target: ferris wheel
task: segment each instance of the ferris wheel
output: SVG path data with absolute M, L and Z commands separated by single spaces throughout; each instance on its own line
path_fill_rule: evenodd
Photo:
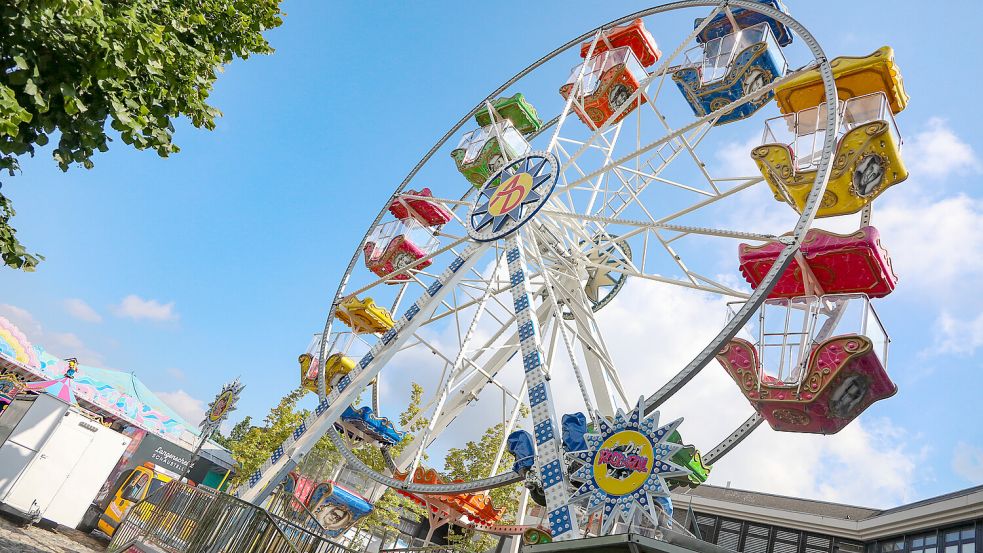
M 544 504 L 552 539 L 579 537 L 597 513 L 600 533 L 620 519 L 669 509 L 668 488 L 702 483 L 712 465 L 763 422 L 786 432 L 836 433 L 871 404 L 897 391 L 886 372 L 888 338 L 869 302 L 891 292 L 897 281 L 875 228 L 869 226 L 874 198 L 907 177 L 899 152 L 902 141 L 893 117 L 908 101 L 889 47 L 866 57 L 829 60 L 815 38 L 775 0 L 687 0 L 642 10 L 580 35 L 525 68 L 465 114 L 425 155 L 383 205 L 355 250 L 331 304 L 324 330 L 301 358 L 301 378 L 321 400 L 313 413 L 236 494 L 257 503 L 327 434 L 352 468 L 382 485 L 415 494 L 470 494 L 525 481 Z M 730 307 L 711 337 L 671 378 L 643 390 L 627 386 L 608 341 L 618 329 L 603 313 L 645 287 L 663 287 L 684 298 L 718 301 Z M 686 425 L 659 419 L 656 410 L 706 367 L 737 384 L 755 411 L 704 455 L 681 441 Z M 472 482 L 442 483 L 425 470 L 428 454 L 475 439 L 489 420 L 506 425 L 490 476 Z M 389 455 L 389 448 L 409 436 L 380 413 L 380 397 L 413 381 L 423 384 L 422 410 L 409 425 L 418 428 L 400 455 Z M 734 132 L 763 135 L 760 144 L 745 152 L 754 174 L 730 174 L 716 153 Z M 385 452 L 390 471 L 378 473 L 351 452 L 351 440 L 375 442 Z M 814 218 L 859 215 L 857 229 L 843 235 L 813 228 Z M 764 196 L 774 217 L 752 222 L 734 216 Z M 721 252 L 735 253 L 727 273 L 721 270 Z M 371 405 L 353 406 L 371 388 Z M 662 336 L 645 337 L 656 352 Z

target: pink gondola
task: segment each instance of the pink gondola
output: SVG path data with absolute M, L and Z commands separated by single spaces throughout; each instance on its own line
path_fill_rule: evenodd
M 397 219 L 406 219 L 411 217 L 423 224 L 429 226 L 436 226 L 448 223 L 452 218 L 451 212 L 435 201 L 424 199 L 433 197 L 431 190 L 423 187 L 420 191 L 410 190 L 396 198 L 389 206 L 389 210 Z
M 771 376 L 763 374 L 758 352 L 750 342 L 742 339 L 732 339 L 717 355 L 718 360 L 737 383 L 746 397 L 776 431 L 828 434 L 836 433 L 848 424 L 874 402 L 893 396 L 897 391 L 880 360 L 870 339 L 861 335 L 836 336 L 813 346 L 805 373 L 799 386 L 786 384 Z
M 769 298 L 787 298 L 816 293 L 838 294 L 853 293 L 863 293 L 872 298 L 884 297 L 895 289 L 898 279 L 893 270 L 890 257 L 881 244 L 879 233 L 875 227 L 866 226 L 851 234 L 843 235 L 817 229 L 809 230 L 801 247 L 802 256 L 820 286 L 819 291 L 807 291 L 804 282 L 803 269 L 799 261 L 794 261 L 780 278 Z M 784 247 L 777 239 L 756 247 L 741 243 L 739 247 L 740 269 L 745 278 L 754 288 L 758 286 Z
M 432 265 L 432 260 L 421 260 L 436 250 L 439 242 L 428 229 L 412 217 L 402 220 L 389 222 L 375 228 L 367 240 L 363 249 L 366 266 L 375 274 L 382 277 L 392 274 L 387 280 L 388 283 L 395 284 L 410 280 L 412 274 Z

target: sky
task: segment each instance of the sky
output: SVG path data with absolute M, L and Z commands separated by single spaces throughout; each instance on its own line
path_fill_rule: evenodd
M 555 47 L 601 23 L 645 7 L 643 3 L 545 2 L 531 14 L 527 2 L 504 2 L 478 13 L 450 1 L 412 4 L 286 1 L 283 26 L 265 33 L 276 53 L 233 63 L 220 76 L 210 101 L 224 113 L 211 133 L 178 121 L 175 139 L 183 151 L 167 159 L 129 149 L 119 141 L 95 159 L 95 169 L 59 172 L 47 148 L 22 163 L 22 174 L 4 180 L 4 193 L 14 199 L 20 240 L 47 258 L 34 274 L 0 270 L 0 312 L 54 354 L 78 357 L 83 363 L 133 372 L 192 422 L 225 381 L 240 376 L 247 387 L 232 420 L 248 415 L 258 419 L 297 382 L 296 357 L 323 326 L 328 306 L 356 244 L 397 184 L 436 140 L 488 92 Z M 790 1 L 790 12 L 809 28 L 829 55 L 865 55 L 885 44 L 893 45 L 912 102 L 898 117 L 911 178 L 879 199 L 873 216 L 901 278 L 898 291 L 876 305 L 893 339 L 889 371 L 901 390 L 834 437 L 792 436 L 761 428 L 715 469 L 711 483 L 885 508 L 983 483 L 983 414 L 978 377 L 983 361 L 983 298 L 974 290 L 983 275 L 983 141 L 973 73 L 962 62 L 983 46 L 973 23 L 981 10 L 975 2 L 915 3 Z M 650 383 L 638 361 L 656 353 L 686 362 L 685 353 L 638 351 L 647 334 L 679 332 L 698 342 L 722 316 L 716 304 L 683 301 L 659 288 L 637 288 L 600 313 L 600 321 L 619 328 L 608 342 L 620 367 L 639 387 Z M 717 421 L 725 418 L 732 427 L 752 413 L 720 368 L 710 367 L 664 409 L 687 419 L 692 439 L 707 449 L 724 430 Z M 743 170 L 760 125 L 715 130 L 719 170 Z M 748 205 L 746 212 L 732 214 L 735 224 L 753 227 L 781 204 Z M 664 20 L 674 38 L 685 36 L 693 11 Z M 557 76 L 531 84 L 527 96 L 555 94 Z M 669 362 L 657 376 L 674 374 Z

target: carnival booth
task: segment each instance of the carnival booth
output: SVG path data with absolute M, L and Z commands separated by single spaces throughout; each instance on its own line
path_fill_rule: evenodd
M 197 426 L 185 421 L 132 373 L 84 365 L 74 358 L 64 359 L 52 355 L 39 345 L 31 344 L 25 335 L 9 321 L 0 316 L 0 409 L 24 396 L 52 398 L 71 411 L 86 418 L 87 424 L 101 432 L 107 431 L 129 444 L 116 453 L 105 472 L 98 477 L 87 477 L 95 487 L 85 500 L 88 509 L 79 528 L 92 529 L 111 504 L 129 504 L 120 495 L 125 483 L 144 474 L 148 476 L 146 485 L 141 488 L 143 494 L 149 493 L 158 482 L 165 482 L 188 469 L 188 478 L 197 484 L 221 489 L 231 476 L 235 465 L 230 453 L 216 443 L 208 442 L 203 446 L 193 466 L 187 467 L 199 438 Z M 7 417 L 7 422 L 13 425 L 13 418 Z

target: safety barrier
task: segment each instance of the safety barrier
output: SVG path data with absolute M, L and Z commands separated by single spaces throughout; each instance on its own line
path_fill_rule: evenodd
M 108 553 L 120 553 L 137 541 L 171 553 L 355 553 L 324 536 L 322 528 L 305 508 L 301 516 L 282 516 L 301 503 L 283 494 L 276 494 L 270 503 L 273 513 L 229 495 L 173 481 L 130 509 L 117 529 L 108 548 Z

